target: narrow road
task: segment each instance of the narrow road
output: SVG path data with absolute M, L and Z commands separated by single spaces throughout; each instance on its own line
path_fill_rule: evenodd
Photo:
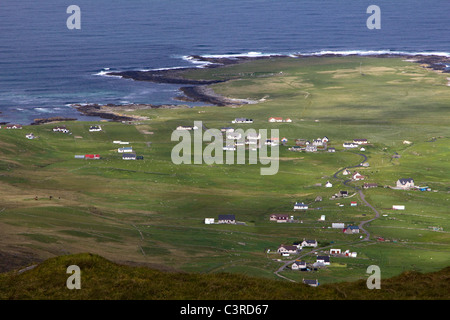
M 369 220 L 364 221 L 360 222 L 359 226 L 358 226 L 361 231 L 366 235 L 364 239 L 348 244 L 349 245 L 359 243 L 363 241 L 370 241 L 370 234 L 365 228 L 364 230 L 364 225 L 379 218 L 380 214 L 377 209 L 374 208 L 365 198 L 365 196 L 360 188 L 347 184 L 353 180 L 350 179 L 342 181 L 338 176 L 339 173 L 347 169 L 362 167 L 362 163 L 366 162 L 368 158 L 365 154 L 356 153 L 364 158 L 362 162 L 357 165 L 343 168 L 337 171 L 333 176 L 336 180 L 341 180 L 343 184 L 356 190 L 359 194 L 363 203 L 367 206 L 372 209 L 375 213 L 375 217 Z M 287 262 L 282 265 L 278 270 L 273 273 L 276 275 L 284 279 L 288 280 L 292 282 L 297 282 L 293 280 L 279 274 L 281 272 L 289 265 L 295 262 L 295 261 L 313 253 L 333 246 L 334 245 L 329 245 L 331 246 L 322 247 L 312 250 L 305 254 L 299 256 L 295 259 Z

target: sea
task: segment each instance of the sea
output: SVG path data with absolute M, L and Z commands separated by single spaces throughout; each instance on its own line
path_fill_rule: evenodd
M 180 94 L 179 85 L 132 81 L 106 75 L 111 71 L 144 70 L 185 67 L 205 67 L 186 57 L 193 55 L 223 56 L 242 55 L 356 53 L 362 55 L 372 53 L 410 53 L 450 55 L 450 0 L 208 0 L 0 0 L 0 121 L 27 125 L 35 119 L 59 116 L 76 118 L 80 120 L 95 120 L 81 115 L 71 105 L 84 103 L 115 104 L 141 103 L 160 104 L 187 104 L 174 98 Z M 367 20 L 377 12 L 367 10 L 372 5 L 379 7 L 380 29 L 368 29 Z M 67 21 L 79 23 L 79 29 L 70 29 Z M 77 6 L 79 11 L 68 11 L 69 6 Z

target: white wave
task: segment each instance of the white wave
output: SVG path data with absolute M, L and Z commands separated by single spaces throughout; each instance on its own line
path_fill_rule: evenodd
M 42 113 L 54 113 L 54 110 L 51 108 L 44 108 L 38 107 L 33 109 L 35 110 Z
M 340 55 L 359 55 L 363 56 L 368 55 L 385 55 L 383 54 L 392 55 L 403 55 L 418 56 L 416 55 L 425 56 L 437 56 L 450 57 L 450 52 L 439 52 L 431 51 L 427 52 L 423 51 L 422 52 L 406 51 L 379 50 L 346 50 L 342 51 L 336 50 L 337 51 L 331 50 L 323 50 L 315 52 L 307 53 L 298 52 L 297 55 L 310 56 L 333 55 L 331 54 Z
M 116 75 L 112 75 L 111 76 L 110 71 L 102 70 L 99 72 L 92 75 L 98 76 L 111 77 L 122 78 L 122 76 Z

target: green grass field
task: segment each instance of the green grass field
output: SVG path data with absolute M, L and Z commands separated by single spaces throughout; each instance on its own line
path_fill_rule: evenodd
M 450 178 L 449 161 L 450 90 L 445 76 L 397 58 L 340 57 L 336 58 L 302 58 L 284 58 L 261 60 L 220 68 L 190 71 L 184 77 L 199 79 L 233 79 L 213 86 L 216 92 L 232 98 L 266 99 L 261 103 L 236 107 L 197 107 L 185 109 L 152 109 L 135 112 L 150 118 L 135 125 L 102 121 L 103 132 L 90 132 L 87 128 L 96 122 L 67 122 L 71 135 L 52 132 L 53 124 L 25 126 L 23 130 L 0 129 L 0 203 L 1 252 L 19 248 L 32 252 L 42 259 L 61 255 L 90 252 L 114 261 L 147 264 L 161 269 L 206 273 L 228 272 L 280 280 L 274 273 L 288 259 L 274 253 L 280 244 L 290 244 L 305 238 L 358 252 L 358 258 L 331 258 L 332 265 L 315 273 L 321 284 L 364 279 L 368 265 L 380 265 L 383 277 L 391 277 L 408 270 L 432 273 L 450 265 L 449 206 Z M 171 150 L 178 143 L 171 141 L 171 134 L 178 125 L 193 125 L 193 121 L 202 121 L 209 128 L 227 127 L 278 130 L 289 142 L 280 148 L 278 174 L 269 176 L 260 175 L 261 164 L 188 164 L 174 165 L 171 160 Z M 345 151 L 341 143 L 364 137 L 371 143 L 365 150 L 370 167 L 357 169 L 368 178 L 363 182 L 377 182 L 380 187 L 363 191 L 367 201 L 382 213 L 379 218 L 364 227 L 371 233 L 370 241 L 360 242 L 362 234 L 348 235 L 330 227 L 332 222 L 356 224 L 375 217 L 375 213 L 363 204 L 357 193 L 349 199 L 329 200 L 332 195 L 341 190 L 355 191 L 332 175 L 342 168 L 357 165 L 362 161 L 359 150 Z M 329 146 L 336 148 L 336 153 L 296 153 L 287 150 L 297 138 L 314 139 L 326 136 L 330 139 Z M 432 192 L 393 190 L 382 186 L 394 186 L 398 178 L 413 178 L 418 185 L 431 187 Z M 129 141 L 138 155 L 145 156 L 142 161 L 123 161 L 113 140 Z M 233 214 L 246 225 L 204 225 L 204 218 L 217 218 L 219 214 Z M 268 220 L 272 212 L 293 215 L 303 223 L 277 224 Z M 314 210 L 295 212 L 291 209 L 296 201 L 308 202 Z M 305 274 L 287 269 L 280 274 L 299 282 Z M 231 121 L 238 116 L 255 119 L 252 125 L 232 125 Z M 75 154 L 100 153 L 102 160 L 73 159 Z M 292 118 L 293 123 L 268 123 L 268 117 Z M 406 205 L 405 211 L 391 211 L 392 205 Z M 27 140 L 25 134 L 34 132 L 38 139 Z M 332 188 L 323 187 L 328 180 L 334 184 Z M 350 201 L 358 201 L 358 207 L 350 207 Z M 401 154 L 401 159 L 392 159 L 393 153 Z M 323 202 L 313 202 L 317 196 L 322 196 Z M 349 183 L 360 187 L 363 181 Z M 318 221 L 321 215 L 326 215 L 326 221 Z M 412 145 L 402 144 L 407 139 Z M 312 255 L 305 258 L 315 261 Z

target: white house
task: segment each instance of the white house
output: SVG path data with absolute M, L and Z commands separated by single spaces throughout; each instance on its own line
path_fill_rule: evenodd
M 406 178 L 408 179 L 401 179 L 397 180 L 396 186 L 399 188 L 406 189 L 413 188 L 414 186 L 414 180 L 410 178 Z
M 316 262 L 319 264 L 328 265 L 330 265 L 330 257 L 328 256 L 317 256 Z
M 272 214 L 270 217 L 270 221 L 275 221 L 279 223 L 284 223 L 288 221 L 289 219 L 289 215 L 285 214 Z
M 350 171 L 346 169 L 346 170 L 343 171 L 343 175 L 348 175 L 352 173 Z
M 118 148 L 118 153 L 129 153 L 133 152 L 132 147 L 125 147 L 121 148 Z
M 205 218 L 205 219 L 204 223 L 207 224 L 214 224 L 214 220 L 216 219 L 212 218 Z
M 392 208 L 394 210 L 405 210 L 405 205 L 393 205 Z
M 343 147 L 346 148 L 354 148 L 358 147 L 358 144 L 352 143 L 343 143 Z
M 301 243 L 301 247 L 317 247 L 318 245 L 317 241 L 315 240 L 308 240 L 304 239 Z
M 336 228 L 341 229 L 345 228 L 345 223 L 332 223 L 332 228 Z
M 297 202 L 296 204 L 295 202 L 294 209 L 295 210 L 306 210 L 308 209 L 308 205 L 306 204 Z
M 297 246 L 291 245 L 281 245 L 277 250 L 278 253 L 283 254 L 297 254 L 299 249 L 298 248 Z
M 306 262 L 304 261 L 296 261 L 291 265 L 291 269 L 293 270 L 297 270 L 306 269 Z
M 352 176 L 352 180 L 358 181 L 360 180 L 364 180 L 365 177 L 359 173 L 357 172 L 355 172 Z
M 328 188 L 333 186 L 328 180 L 327 183 L 326 182 L 325 187 L 327 187 Z
M 97 132 L 102 131 L 102 130 L 101 126 L 90 126 L 89 131 L 90 132 Z
M 330 249 L 330 254 L 341 254 L 341 249 Z

